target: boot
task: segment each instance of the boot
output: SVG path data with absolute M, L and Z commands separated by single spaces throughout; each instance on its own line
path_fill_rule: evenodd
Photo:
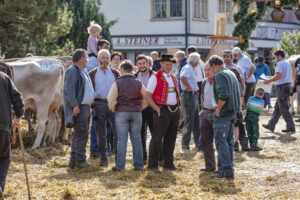
M 76 162 L 75 165 L 77 168 L 89 168 L 90 166 L 90 164 L 89 164 L 85 161 L 81 162 Z
M 251 147 L 251 151 L 259 151 L 264 150 L 256 145 Z
M 235 142 L 234 143 L 234 151 L 239 151 L 239 142 L 237 141 Z

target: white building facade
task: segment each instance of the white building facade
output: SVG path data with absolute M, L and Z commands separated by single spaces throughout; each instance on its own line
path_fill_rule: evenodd
M 135 57 L 141 53 L 148 54 L 153 50 L 157 51 L 161 54 L 167 52 L 167 49 L 180 49 L 184 50 L 187 46 L 195 45 L 204 59 L 210 49 L 211 44 L 208 36 L 214 35 L 215 23 L 215 13 L 229 13 L 232 6 L 232 0 L 102 0 L 100 10 L 105 15 L 108 20 L 119 20 L 116 24 L 112 26 L 110 30 L 112 37 L 114 50 L 122 52 L 125 58 L 135 61 Z M 300 22 L 294 15 L 295 10 L 285 10 L 286 15 L 282 23 L 273 23 L 270 16 L 272 9 L 268 9 L 268 13 L 264 20 L 258 23 L 257 29 L 252 33 L 251 46 L 248 50 L 250 53 L 268 57 L 269 50 L 278 46 L 284 32 L 296 30 L 300 30 Z M 227 23 L 227 34 L 230 36 L 235 25 L 232 19 Z

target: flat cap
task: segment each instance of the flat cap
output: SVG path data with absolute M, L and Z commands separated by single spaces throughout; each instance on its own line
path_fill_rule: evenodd
M 222 53 L 222 55 L 232 55 L 232 51 L 230 50 L 224 50 Z

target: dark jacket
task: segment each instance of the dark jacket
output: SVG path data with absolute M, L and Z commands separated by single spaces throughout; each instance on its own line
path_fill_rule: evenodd
M 115 110 L 117 112 L 141 112 L 142 110 L 141 104 L 142 104 L 143 97 L 141 93 L 141 91 L 142 83 L 133 75 L 123 75 L 116 79 L 116 81 L 118 92 L 117 102 Z
M 18 91 L 13 83 L 9 77 L 5 74 L 1 72 L 0 73 L 0 130 L 10 133 L 11 133 L 12 127 L 12 118 L 11 107 L 12 107 L 14 111 L 17 118 L 20 118 L 24 113 L 24 103 L 21 95 L 19 91 Z
M 161 68 L 160 61 L 158 60 L 156 60 L 153 62 L 152 71 L 156 72 L 160 70 Z
M 224 106 L 223 106 L 221 110 L 220 115 L 222 117 L 233 114 L 239 113 L 241 110 L 241 104 L 240 97 L 239 84 L 237 79 L 234 73 L 225 67 L 224 69 L 217 73 L 214 80 L 214 84 L 213 86 L 214 90 L 214 94 L 217 104 L 219 100 L 222 100 L 226 102 Z
M 75 106 L 79 106 L 82 102 L 84 95 L 84 87 L 85 87 L 84 83 L 84 78 L 82 74 L 81 72 L 80 74 L 80 68 L 74 64 L 71 65 L 71 66 L 66 72 L 64 80 L 63 98 L 64 104 L 64 111 L 66 120 L 65 121 L 66 127 L 71 128 L 74 126 L 73 109 Z
M 178 81 L 180 84 L 180 74 L 182 69 L 186 64 L 187 66 L 187 58 L 184 58 L 180 63 L 178 67 L 178 69 L 176 75 L 176 76 L 179 81 Z

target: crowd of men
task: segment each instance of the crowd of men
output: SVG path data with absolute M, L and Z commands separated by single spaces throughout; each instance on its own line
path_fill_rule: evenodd
M 202 171 L 215 172 L 214 178 L 234 178 L 233 150 L 239 150 L 239 140 L 243 151 L 259 151 L 263 149 L 258 146 L 259 130 L 258 122 L 260 113 L 264 105 L 263 98 L 266 94 L 262 88 L 255 89 L 256 80 L 254 76 L 256 68 L 249 58 L 238 48 L 223 51 L 222 57 L 215 55 L 211 56 L 204 64 L 195 46 L 188 47 L 186 51 L 178 51 L 173 59 L 173 55 L 163 55 L 159 56 L 157 52 L 152 52 L 150 56 L 141 54 L 136 57 L 137 70 L 130 60 L 124 60 L 120 52 L 109 52 L 109 41 L 100 39 L 97 54 L 90 53 L 82 49 L 75 50 L 72 57 L 74 63 L 66 72 L 64 82 L 64 109 L 66 120 L 66 126 L 74 129 L 74 137 L 72 142 L 69 168 L 90 168 L 86 156 L 86 146 L 90 135 L 90 158 L 99 158 L 101 167 L 108 166 L 108 156 L 115 154 L 115 165 L 111 170 L 116 171 L 125 171 L 128 133 L 132 144 L 134 170 L 142 170 L 146 164 L 148 170 L 155 173 L 162 173 L 160 166 L 167 170 L 183 170 L 175 165 L 174 149 L 178 132 L 182 133 L 181 147 L 185 151 L 189 151 L 192 137 L 196 148 L 203 151 L 205 166 Z M 20 125 L 20 118 L 23 114 L 24 108 L 22 97 L 6 74 L 0 72 L 0 89 L 6 93 L 0 97 L 0 108 L 5 111 L 0 114 L 0 195 L 4 189 L 10 157 L 10 136 L 12 125 Z M 285 52 L 278 49 L 275 53 L 277 64 L 274 76 L 263 82 L 268 85 L 273 81 L 277 91 L 277 99 L 272 117 L 268 124 L 262 126 L 273 132 L 281 114 L 287 124 L 287 128 L 282 132 L 295 132 L 295 125 L 289 109 L 289 95 L 292 78 L 291 67 L 285 59 Z M 248 137 L 243 124 L 242 106 L 247 109 L 245 118 Z M 151 137 L 148 156 L 147 149 L 147 130 L 149 126 Z M 11 104 L 17 117 L 11 124 Z M 172 72 L 173 65 L 177 62 L 178 67 L 175 76 Z M 218 154 L 217 165 L 214 150 L 214 145 Z M 90 133 L 90 118 L 92 118 L 92 124 Z

